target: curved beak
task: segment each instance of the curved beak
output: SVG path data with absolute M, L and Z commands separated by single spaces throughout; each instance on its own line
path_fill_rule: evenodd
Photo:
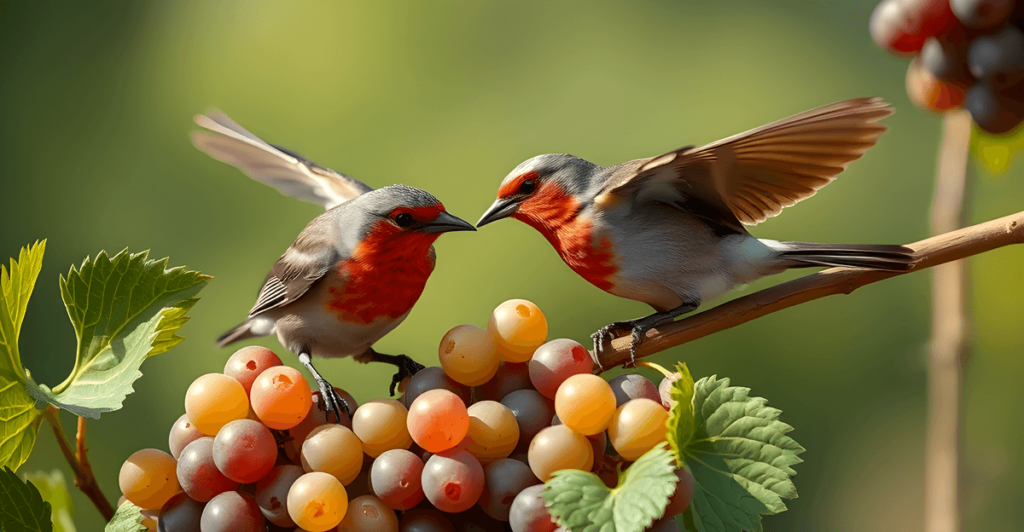
M 492 222 L 511 216 L 517 212 L 519 205 L 518 201 L 507 199 L 501 199 L 499 198 L 490 206 L 477 223 L 477 227 L 481 227 Z
M 471 224 L 461 219 L 446 212 L 442 212 L 437 218 L 429 222 L 424 223 L 420 230 L 425 233 L 442 233 L 456 231 L 476 231 L 475 227 Z

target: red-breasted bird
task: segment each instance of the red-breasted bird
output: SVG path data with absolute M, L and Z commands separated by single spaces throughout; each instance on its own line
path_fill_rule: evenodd
M 833 266 L 904 270 L 914 267 L 912 251 L 902 246 L 821 244 L 760 239 L 751 236 L 743 225 L 755 225 L 817 192 L 871 147 L 887 128 L 877 122 L 894 111 L 880 98 L 862 98 L 827 105 L 700 147 L 689 146 L 658 156 L 605 167 L 568 154 L 541 155 L 523 162 L 503 180 L 494 203 L 482 216 L 477 227 L 509 216 L 525 222 L 546 237 L 563 259 L 577 274 L 608 293 L 649 304 L 657 312 L 644 318 L 610 324 L 593 334 L 595 351 L 600 352 L 611 335 L 630 333 L 632 359 L 647 330 L 698 308 L 701 302 L 720 296 L 733 287 L 791 268 Z
M 195 117 L 195 123 L 209 131 L 194 132 L 194 145 L 216 159 L 238 167 L 249 176 L 291 196 L 323 206 L 327 211 L 310 222 L 270 271 L 246 320 L 217 339 L 220 347 L 248 338 L 276 334 L 282 345 L 294 353 L 315 378 L 324 399 L 324 406 L 339 418 L 338 405 L 349 411 L 349 407 L 312 365 L 310 357 L 353 357 L 360 362 L 387 362 L 400 368 L 391 385 L 392 396 L 397 382 L 423 368 L 406 355 L 386 355 L 374 351 L 373 344 L 396 327 L 409 315 L 435 265 L 434 241 L 444 232 L 474 230 L 472 225 L 448 213 L 440 201 L 428 192 L 403 185 L 393 185 L 375 190 L 357 180 L 318 165 L 296 153 L 262 141 L 222 113 L 216 111 Z

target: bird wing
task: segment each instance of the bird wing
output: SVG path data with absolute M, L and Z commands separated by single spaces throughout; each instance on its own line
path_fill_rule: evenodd
M 195 146 L 214 158 L 237 167 L 251 177 L 275 188 L 284 194 L 319 205 L 329 209 L 372 190 L 369 186 L 357 180 L 316 164 L 297 153 L 265 142 L 240 126 L 219 110 L 213 110 L 207 115 L 197 115 L 194 119 L 196 124 L 206 129 L 192 134 Z
M 894 111 L 882 98 L 859 98 L 822 106 L 698 148 L 687 147 L 631 165 L 624 165 L 623 172 L 615 172 L 599 194 L 634 195 L 644 200 L 656 200 L 682 207 L 689 199 L 701 202 L 701 210 L 711 208 L 731 226 L 755 225 L 779 214 L 783 209 L 811 196 L 830 182 L 852 162 L 864 154 L 888 127 L 877 122 Z
M 307 292 L 312 285 L 330 271 L 340 259 L 337 249 L 325 241 L 316 242 L 301 236 L 282 256 L 271 269 L 249 314 L 250 318 L 271 309 L 282 307 L 295 301 Z

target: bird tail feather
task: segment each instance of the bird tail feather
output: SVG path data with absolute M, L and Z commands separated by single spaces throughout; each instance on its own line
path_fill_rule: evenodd
M 786 267 L 791 268 L 825 266 L 834 267 L 850 267 L 874 269 L 889 271 L 907 271 L 913 269 L 917 261 L 913 250 L 904 246 L 894 245 L 860 245 L 826 244 L 799 242 L 777 242 L 775 247 L 780 251 L 779 259 L 787 261 Z
M 251 322 L 246 321 L 228 331 L 219 337 L 216 342 L 217 347 L 224 347 L 233 343 L 250 338 L 262 336 L 253 332 Z

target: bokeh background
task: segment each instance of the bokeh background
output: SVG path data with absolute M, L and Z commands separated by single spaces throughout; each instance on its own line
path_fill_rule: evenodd
M 183 393 L 195 376 L 220 370 L 231 351 L 214 348 L 213 338 L 245 317 L 267 270 L 319 208 L 283 196 L 191 147 L 192 115 L 215 105 L 260 136 L 377 186 L 401 182 L 433 191 L 452 212 L 474 222 L 493 199 L 499 181 L 520 161 L 540 153 L 569 152 L 607 165 L 715 140 L 818 105 L 852 97 L 882 95 L 898 109 L 879 144 L 819 195 L 751 231 L 761 237 L 858 243 L 903 243 L 925 238 L 941 120 L 912 107 L 903 88 L 907 63 L 874 46 L 866 28 L 875 1 L 773 2 L 718 2 L 276 2 L 0 2 L 0 257 L 16 256 L 21 245 L 48 238 L 47 258 L 21 336 L 24 361 L 39 383 L 58 384 L 73 367 L 74 336 L 59 298 L 58 274 L 97 251 L 142 250 L 215 276 L 183 330 L 184 344 L 147 362 L 124 408 L 90 424 L 91 460 L 107 497 L 117 499 L 117 471 L 127 455 L 143 447 L 167 448 L 166 431 L 183 410 Z M 795 480 L 800 494 L 786 513 L 765 519 L 766 530 L 911 531 L 922 529 L 926 350 L 929 330 L 929 273 L 917 273 L 791 309 L 652 357 L 659 363 L 687 360 L 695 376 L 724 375 L 780 408 L 807 450 Z M 552 336 L 584 340 L 601 324 L 646 314 L 647 308 L 603 293 L 572 273 L 536 232 L 511 221 L 440 239 L 438 267 L 410 319 L 376 346 L 432 364 L 440 337 L 457 323 L 485 324 L 490 309 L 508 298 L 530 298 L 546 312 Z M 1024 249 L 1014 247 L 971 258 L 971 352 L 966 374 L 964 504 L 966 530 L 1017 530 L 1024 501 L 1024 386 Z M 1024 160 L 1002 177 L 974 168 L 969 217 L 978 222 L 1018 211 L 1024 206 Z M 360 366 L 348 359 L 320 362 L 321 372 L 362 401 L 385 394 L 391 369 Z M 25 470 L 61 468 L 72 476 L 45 426 Z M 84 496 L 72 488 L 79 530 L 100 530 L 103 522 Z M 741 295 L 787 278 L 781 275 L 736 292 Z M 274 338 L 259 343 L 283 352 Z

